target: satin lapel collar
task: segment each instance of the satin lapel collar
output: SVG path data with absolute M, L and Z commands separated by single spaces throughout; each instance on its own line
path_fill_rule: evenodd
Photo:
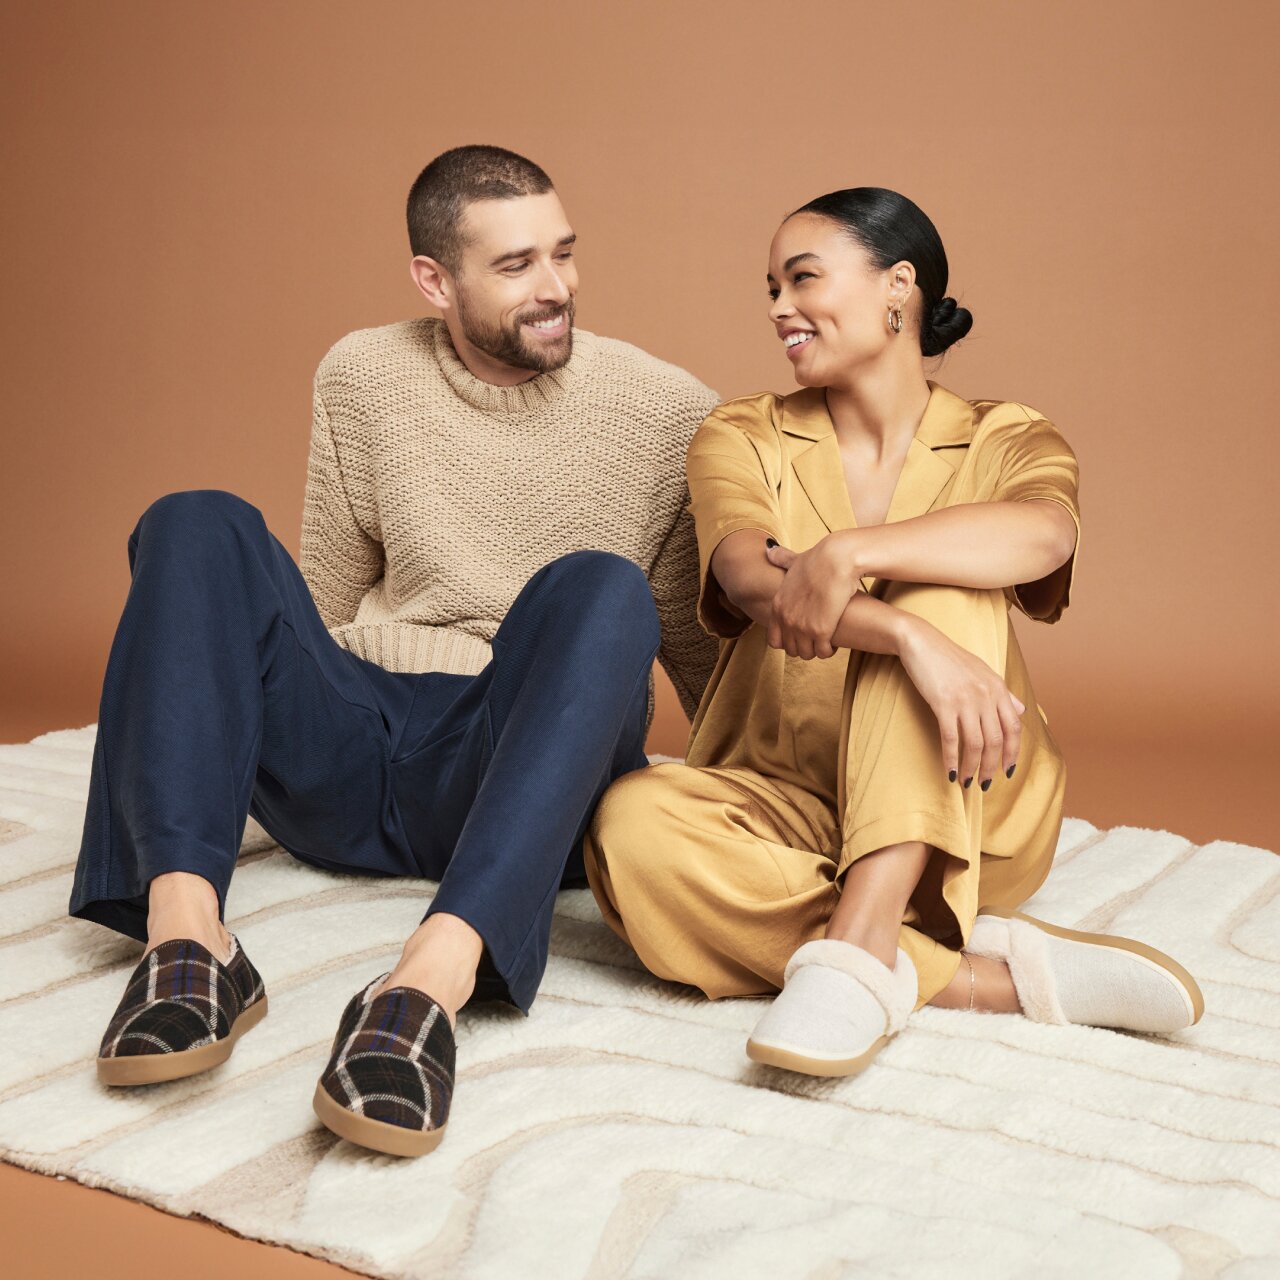
M 922 442 L 918 436 L 912 441 L 885 518 L 886 524 L 926 514 L 955 472 L 944 458 Z
M 843 462 L 834 434 L 813 444 L 792 458 L 792 469 L 829 532 L 854 527 L 856 523 L 844 477 Z
M 794 438 L 791 466 L 807 495 L 829 531 L 857 527 L 844 476 L 843 461 L 822 388 L 806 388 L 783 399 L 782 432 Z M 973 405 L 940 385 L 929 380 L 930 397 L 915 437 L 912 441 L 886 516 L 886 523 L 907 519 L 929 511 L 955 472 L 947 457 L 936 450 L 970 444 L 973 432 Z
M 793 438 L 789 444 L 791 468 L 829 532 L 854 527 L 856 523 L 852 510 L 844 477 L 843 464 L 833 425 L 826 408 L 823 388 L 807 388 L 783 398 L 782 432 Z
M 936 383 L 929 381 L 930 397 L 915 436 L 912 441 L 886 516 L 886 524 L 928 513 L 956 471 L 946 455 L 937 451 L 953 446 L 969 445 L 973 432 L 973 405 Z

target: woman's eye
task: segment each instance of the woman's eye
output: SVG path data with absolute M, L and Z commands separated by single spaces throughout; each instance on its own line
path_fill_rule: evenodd
M 776 289 L 768 289 L 768 296 L 770 300 L 776 301 L 779 295 L 779 291 Z
M 793 283 L 798 283 L 803 278 L 808 278 L 812 277 L 813 273 L 801 271 L 796 273 L 793 277 Z

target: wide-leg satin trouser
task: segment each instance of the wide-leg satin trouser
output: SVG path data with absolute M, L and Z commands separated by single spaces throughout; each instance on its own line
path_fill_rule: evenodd
M 147 508 L 128 541 L 132 583 L 107 664 L 81 845 L 68 912 L 145 941 L 148 885 L 157 874 L 180 870 L 203 875 L 217 891 L 220 917 L 249 812 L 294 857 L 327 869 L 440 880 L 430 909 L 460 916 L 479 932 L 486 946 L 476 998 L 507 998 L 527 1012 L 545 969 L 555 895 L 562 883 L 582 883 L 581 841 L 599 796 L 613 779 L 643 765 L 649 671 L 660 640 L 656 609 L 644 572 L 611 552 L 579 551 L 550 562 L 525 583 L 493 638 L 493 659 L 478 675 L 392 673 L 345 650 L 328 633 L 299 570 L 253 506 L 229 493 L 209 490 L 168 494 Z
M 655 975 L 699 987 L 710 997 L 769 993 L 781 987 L 786 962 L 799 945 L 823 936 L 850 864 L 876 850 L 905 841 L 924 841 L 935 850 L 906 910 L 899 939 L 919 974 L 918 1008 L 950 983 L 980 907 L 1015 907 L 1032 894 L 1049 873 L 1062 822 L 1066 768 L 1036 704 L 1016 644 L 1011 646 L 1008 607 L 1003 591 L 888 582 L 883 599 L 928 621 L 1001 674 L 1026 704 L 1020 753 L 1013 780 L 998 772 L 989 791 L 949 782 L 943 770 L 938 721 L 894 655 L 851 654 L 841 715 L 838 807 L 797 800 L 789 786 L 752 769 L 659 764 L 623 776 L 604 794 L 584 843 L 587 876 L 605 917 Z

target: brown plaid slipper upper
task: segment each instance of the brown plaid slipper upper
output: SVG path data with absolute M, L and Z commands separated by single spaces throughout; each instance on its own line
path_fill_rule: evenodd
M 430 996 L 412 987 L 394 987 L 371 1000 L 372 991 L 388 976 L 385 972 L 352 997 L 342 1014 L 327 1066 L 317 1084 L 312 1106 L 328 1129 L 355 1143 L 392 1155 L 420 1155 L 433 1149 L 442 1139 L 454 1087 L 455 1041 L 445 1010 Z
M 107 1085 L 132 1085 L 161 1082 L 193 1075 L 217 1065 L 229 1058 L 236 1039 L 265 1016 L 267 1004 L 263 981 L 233 934 L 230 961 L 225 965 L 204 946 L 192 939 L 175 939 L 159 944 L 139 961 L 103 1037 L 97 1061 L 98 1078 Z

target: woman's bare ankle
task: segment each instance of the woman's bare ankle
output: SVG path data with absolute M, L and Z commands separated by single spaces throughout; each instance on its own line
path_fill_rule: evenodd
M 976 1012 L 1003 1013 L 1019 1013 L 1021 1009 L 1008 966 L 1001 960 L 963 953 L 956 975 L 946 987 L 927 1002 L 936 1008 L 971 1009 Z
M 843 923 L 833 919 L 826 930 L 825 937 L 830 940 L 847 942 L 868 952 L 892 971 L 896 966 L 900 930 L 862 921 Z

